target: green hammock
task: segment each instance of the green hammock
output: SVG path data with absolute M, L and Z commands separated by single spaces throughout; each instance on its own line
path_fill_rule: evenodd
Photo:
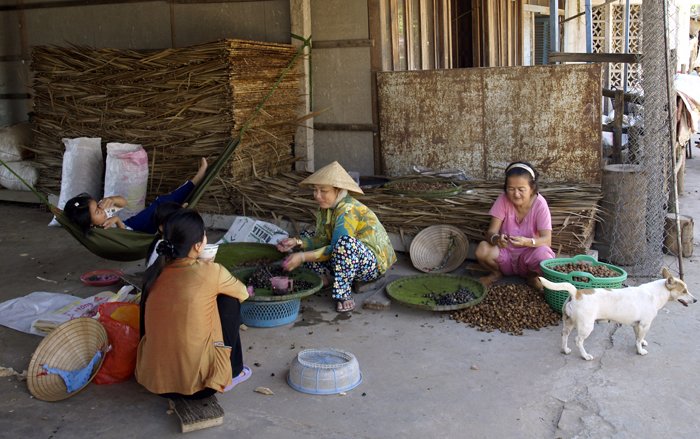
M 4 165 L 44 202 L 49 207 L 56 217 L 57 221 L 79 242 L 91 252 L 100 257 L 116 261 L 134 261 L 146 258 L 148 249 L 154 238 L 152 234 L 112 227 L 108 229 L 96 228 L 91 229 L 91 233 L 84 237 L 80 228 L 70 221 L 60 209 L 52 205 L 30 185 L 0 159 L 0 164 Z M 194 188 L 185 201 L 190 209 L 193 208 L 241 143 L 241 136 L 275 90 L 307 46 L 310 46 L 311 37 L 309 37 L 287 68 L 283 73 L 238 135 L 229 142 L 217 159 L 208 169 L 202 181 Z

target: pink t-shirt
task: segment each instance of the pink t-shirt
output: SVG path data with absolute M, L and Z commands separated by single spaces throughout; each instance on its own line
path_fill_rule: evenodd
M 539 230 L 552 230 L 551 214 L 546 201 L 542 195 L 538 195 L 528 213 L 524 218 L 522 222 L 518 222 L 518 219 L 515 207 L 509 199 L 506 193 L 502 193 L 498 198 L 490 210 L 489 214 L 503 221 L 499 233 L 509 236 L 520 236 L 528 238 L 535 238 L 539 237 Z M 509 245 L 508 249 L 512 254 L 524 251 L 527 247 L 516 248 Z

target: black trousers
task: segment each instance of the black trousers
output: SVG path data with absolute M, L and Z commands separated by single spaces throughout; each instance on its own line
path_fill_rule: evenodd
M 230 358 L 231 362 L 232 374 L 234 378 L 240 374 L 243 370 L 242 348 L 240 340 L 239 331 L 241 323 L 241 307 L 238 299 L 224 295 L 219 295 L 217 298 L 217 303 L 223 334 L 223 340 L 226 346 L 231 346 L 231 354 Z M 208 387 L 191 395 L 184 395 L 177 393 L 173 393 L 159 394 L 161 396 L 172 399 L 176 398 L 195 399 L 202 399 L 214 395 L 217 391 Z

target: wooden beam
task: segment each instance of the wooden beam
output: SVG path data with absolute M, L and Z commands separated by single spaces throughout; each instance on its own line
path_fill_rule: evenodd
M 31 60 L 31 56 L 19 55 L 6 55 L 4 56 L 0 56 L 0 62 L 8 62 L 25 61 L 29 61 Z
M 624 98 L 623 100 L 624 90 L 615 90 L 615 100 L 613 128 L 612 164 L 622 164 L 622 133 L 624 110 Z
M 295 163 L 295 170 L 313 172 L 315 168 L 315 151 L 313 125 L 313 117 L 301 123 L 295 134 L 294 141 L 294 152 L 296 157 L 305 157 Z M 306 39 L 312 37 L 311 16 L 311 0 L 289 0 L 291 33 Z M 313 75 L 310 63 L 309 48 L 305 46 L 304 56 L 299 64 L 299 69 L 302 75 L 299 80 L 299 93 L 301 102 L 300 111 L 301 116 L 311 113 L 313 106 L 312 90 L 309 86 Z M 304 42 L 292 37 L 291 41 L 297 50 L 304 47 Z
M 628 102 L 643 103 L 644 99 L 642 96 L 627 92 L 624 92 L 624 100 Z M 604 97 L 613 98 L 613 100 L 616 96 L 616 90 L 614 90 L 603 88 L 602 90 L 602 94 Z
M 627 63 L 631 64 L 639 62 L 639 54 L 632 53 L 628 54 L 616 53 L 578 53 L 556 52 L 550 52 L 548 55 L 548 63 L 565 62 L 599 62 L 622 63 Z
M 349 40 L 339 40 L 317 41 L 313 41 L 312 44 L 313 49 L 320 49 L 343 48 L 372 47 L 376 44 L 374 39 L 351 39 Z
M 313 128 L 320 131 L 345 131 L 368 132 L 378 132 L 378 124 L 361 124 L 339 123 L 314 123 Z
M 149 3 L 152 2 L 164 2 L 172 4 L 195 4 L 218 3 L 253 2 L 264 1 L 278 1 L 276 0 L 65 0 L 63 1 L 48 1 L 25 4 L 9 5 L 0 6 L 0 12 L 5 11 L 15 11 L 37 9 L 64 8 L 67 7 L 93 6 L 120 4 Z
M 0 94 L 0 99 L 7 100 L 19 100 L 30 99 L 32 98 L 30 94 L 26 93 L 7 93 L 5 94 Z
M 372 113 L 372 121 L 374 125 L 378 126 L 379 122 L 378 103 L 378 97 L 376 77 L 376 72 L 382 70 L 383 64 L 383 49 L 386 44 L 386 40 L 380 40 L 379 44 L 370 47 L 370 66 Z M 380 38 L 382 34 L 383 19 L 382 7 L 380 3 L 383 0 L 367 0 L 368 16 L 369 38 L 373 40 Z M 384 168 L 381 150 L 381 143 L 380 134 L 377 129 L 373 134 L 373 143 L 374 171 L 376 175 L 382 175 Z

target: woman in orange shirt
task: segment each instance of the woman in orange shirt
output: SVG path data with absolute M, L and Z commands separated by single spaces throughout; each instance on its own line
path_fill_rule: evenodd
M 165 397 L 204 398 L 229 389 L 251 375 L 250 369 L 243 365 L 241 345 L 238 331 L 241 323 L 240 303 L 248 298 L 246 287 L 220 264 L 198 259 L 207 244 L 203 219 L 195 211 L 181 209 L 169 215 L 164 224 L 162 238 L 155 247 L 159 257 L 146 272 L 141 303 L 142 336 L 137 355 L 136 380 L 150 391 Z

